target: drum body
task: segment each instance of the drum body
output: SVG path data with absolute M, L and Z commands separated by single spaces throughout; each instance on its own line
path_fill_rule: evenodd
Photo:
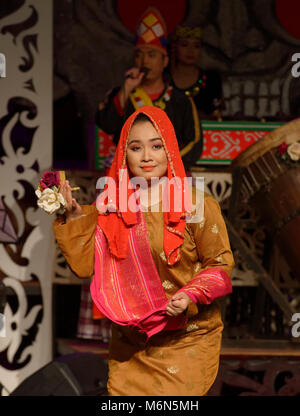
M 300 120 L 295 120 L 275 130 L 266 136 L 260 141 L 251 146 L 242 153 L 232 164 L 233 169 L 239 167 L 241 175 L 241 190 L 244 200 L 248 201 L 257 211 L 268 230 L 281 251 L 291 269 L 297 278 L 300 280 L 300 161 L 285 161 L 281 159 L 277 148 L 285 141 L 288 145 L 295 142 L 300 141 Z

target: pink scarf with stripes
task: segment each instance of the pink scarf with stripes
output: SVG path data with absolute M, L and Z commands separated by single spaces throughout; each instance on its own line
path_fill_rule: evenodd
M 120 325 L 135 327 L 141 332 L 146 333 L 148 339 L 153 335 L 163 330 L 174 330 L 184 328 L 188 322 L 184 313 L 176 317 L 166 315 L 166 306 L 168 302 L 150 250 L 144 218 L 142 212 L 137 211 L 137 223 L 129 229 L 127 255 L 125 259 L 120 259 L 110 254 L 108 243 L 104 233 L 97 224 L 95 243 L 95 274 L 90 287 L 92 299 L 101 313 L 112 321 Z

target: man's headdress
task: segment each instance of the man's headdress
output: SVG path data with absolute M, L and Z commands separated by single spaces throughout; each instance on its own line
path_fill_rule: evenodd
M 135 47 L 150 46 L 155 48 L 161 51 L 162 53 L 167 54 L 166 44 L 167 45 L 166 39 L 167 35 L 166 25 L 164 21 L 158 10 L 150 6 L 142 16 L 138 24 L 137 29 L 137 33 L 135 41 Z

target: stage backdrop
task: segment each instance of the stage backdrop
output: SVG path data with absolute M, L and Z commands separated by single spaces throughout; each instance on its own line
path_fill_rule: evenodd
M 51 284 L 53 248 L 53 237 L 51 227 L 52 219 L 36 206 L 35 190 L 42 172 L 50 168 L 52 161 L 52 1 L 28 0 L 12 0 L 0 5 L 0 52 L 6 56 L 6 77 L 0 77 L 0 278 L 7 290 L 7 299 L 4 309 L 5 323 L 3 319 L 0 341 L 0 395 L 7 395 L 12 391 L 26 378 L 45 364 L 52 360 L 52 288 Z
M 56 136 L 58 147 L 62 140 L 69 141 L 67 148 L 73 149 L 75 141 L 81 140 L 87 144 L 90 123 L 93 119 L 99 103 L 103 101 L 107 91 L 123 82 L 123 74 L 132 64 L 132 57 L 134 37 L 134 24 L 142 6 L 156 5 L 168 22 L 173 18 L 168 27 L 171 32 L 174 28 L 174 24 L 179 23 L 184 14 L 183 23 L 200 24 L 203 30 L 202 43 L 202 51 L 199 64 L 202 68 L 218 70 L 223 77 L 223 91 L 225 108 L 223 114 L 226 120 L 249 121 L 285 121 L 299 116 L 300 106 L 300 77 L 294 77 L 291 70 L 295 63 L 292 59 L 293 55 L 300 52 L 300 38 L 298 21 L 300 2 L 296 0 L 188 0 L 184 2 L 179 0 L 139 0 L 78 0 L 74 2 L 65 2 L 54 0 L 54 99 L 59 104 L 64 97 L 75 96 L 78 116 L 82 121 L 83 131 L 81 139 L 75 134 L 66 140 L 66 135 Z M 181 14 L 167 13 L 166 7 L 173 11 L 175 2 Z M 92 138 L 89 148 L 93 156 L 94 151 Z

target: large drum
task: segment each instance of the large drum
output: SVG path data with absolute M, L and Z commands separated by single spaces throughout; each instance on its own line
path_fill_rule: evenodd
M 296 160 L 299 154 L 300 140 L 300 118 L 288 123 L 273 131 L 258 142 L 252 145 L 242 153 L 233 161 L 231 166 L 236 173 L 240 173 L 241 192 L 245 200 L 252 204 L 257 210 L 262 220 L 269 230 L 294 274 L 300 281 L 300 159 Z M 286 160 L 281 159 L 285 153 Z

